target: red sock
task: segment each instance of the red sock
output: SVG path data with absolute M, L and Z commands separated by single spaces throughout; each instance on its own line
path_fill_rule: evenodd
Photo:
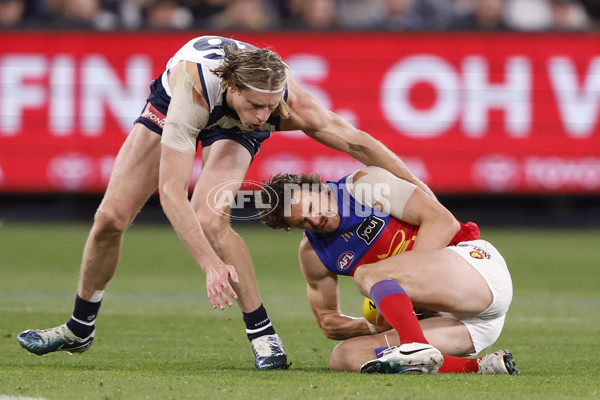
M 375 302 L 379 310 L 386 320 L 399 334 L 401 344 L 417 342 L 422 343 L 428 343 L 424 336 L 422 329 L 416 316 L 413 310 L 413 304 L 409 297 L 399 284 L 392 280 L 385 280 L 375 283 L 371 289 L 370 294 L 371 299 Z
M 466 358 L 453 356 L 443 355 L 444 359 L 444 364 L 439 368 L 439 373 L 474 373 L 478 372 L 478 365 L 477 360 L 482 358 Z

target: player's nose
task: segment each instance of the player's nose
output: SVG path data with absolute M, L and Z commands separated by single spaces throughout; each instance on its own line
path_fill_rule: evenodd
M 265 107 L 258 110 L 256 117 L 259 122 L 259 124 L 261 124 L 265 123 L 268 119 L 270 115 L 270 113 L 269 109 Z
M 309 217 L 309 221 L 313 227 L 317 227 L 320 225 L 321 221 L 321 216 L 319 215 L 313 215 Z

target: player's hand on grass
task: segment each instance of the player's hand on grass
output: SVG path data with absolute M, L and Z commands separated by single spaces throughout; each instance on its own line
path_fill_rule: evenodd
M 209 266 L 206 270 L 206 281 L 207 295 L 214 310 L 218 307 L 222 310 L 225 309 L 224 303 L 231 307 L 233 304 L 231 298 L 235 299 L 239 298 L 231 285 L 230 280 L 236 283 L 239 283 L 239 278 L 234 266 L 226 264 L 222 264 L 215 266 Z

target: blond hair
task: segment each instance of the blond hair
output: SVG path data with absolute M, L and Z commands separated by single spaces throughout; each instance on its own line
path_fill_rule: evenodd
M 276 53 L 267 49 L 237 49 L 232 45 L 224 45 L 225 56 L 224 63 L 220 66 L 212 70 L 221 80 L 221 89 L 224 93 L 229 87 L 234 87 L 240 90 L 246 90 L 252 87 L 259 88 L 259 91 L 273 91 L 284 90 L 287 81 L 286 72 L 286 65 Z M 280 116 L 285 119 L 289 118 L 289 107 L 283 98 L 282 99 L 273 113 Z

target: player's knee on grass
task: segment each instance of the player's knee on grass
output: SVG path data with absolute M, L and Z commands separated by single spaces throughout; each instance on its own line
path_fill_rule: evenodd
M 347 340 L 338 344 L 333 350 L 330 357 L 329 368 L 336 371 L 350 371 L 349 358 L 352 349 L 348 347 Z

